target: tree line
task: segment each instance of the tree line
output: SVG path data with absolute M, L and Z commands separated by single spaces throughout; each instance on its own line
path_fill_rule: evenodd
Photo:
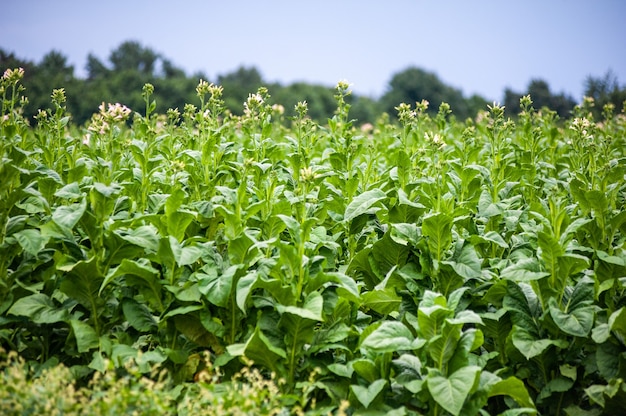
M 212 80 L 200 72 L 189 75 L 163 55 L 135 41 L 125 41 L 111 52 L 105 63 L 92 54 L 87 55 L 86 78 L 77 77 L 73 67 L 62 53 L 54 50 L 48 53 L 38 62 L 27 61 L 0 48 L 0 69 L 23 67 L 25 71 L 24 83 L 29 102 L 25 107 L 25 116 L 31 118 L 41 109 L 50 107 L 50 95 L 53 89 L 65 88 L 67 99 L 67 109 L 76 124 L 86 123 L 102 102 L 121 102 L 136 111 L 143 109 L 142 87 L 147 83 L 154 85 L 154 98 L 157 103 L 157 111 L 164 113 L 169 108 L 183 109 L 186 103 L 196 103 L 195 89 L 200 78 L 223 86 L 226 107 L 232 114 L 240 114 L 243 110 L 242 104 L 248 96 L 262 86 L 267 87 L 274 102 L 284 105 L 286 116 L 293 115 L 296 102 L 307 100 L 310 118 L 322 121 L 332 116 L 336 106 L 333 87 L 299 82 L 286 85 L 266 82 L 257 68 L 243 66 L 232 72 L 221 75 Z M 397 104 L 404 103 L 412 104 L 424 100 L 430 103 L 428 110 L 436 114 L 440 102 L 447 102 L 458 119 L 473 117 L 490 103 L 479 95 L 465 96 L 461 90 L 445 84 L 436 74 L 417 67 L 410 67 L 393 75 L 384 94 L 378 99 L 354 94 L 350 96 L 351 116 L 359 122 L 374 122 L 383 112 L 395 117 Z M 530 93 L 535 108 L 547 107 L 567 119 L 576 103 L 572 97 L 562 93 L 553 93 L 545 81 L 537 79 L 530 82 L 526 91 L 519 93 L 506 88 L 503 103 L 511 117 L 519 113 L 519 98 Z M 600 113 L 605 104 L 613 103 L 614 111 L 620 111 L 626 98 L 626 86 L 620 86 L 618 80 L 610 71 L 605 76 L 596 78 L 589 76 L 585 81 L 585 95 L 594 98 L 596 104 L 594 110 Z

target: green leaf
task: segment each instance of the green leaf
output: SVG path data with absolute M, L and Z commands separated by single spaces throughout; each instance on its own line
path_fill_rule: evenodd
M 162 290 L 159 271 L 153 267 L 147 259 L 143 258 L 138 260 L 123 259 L 121 264 L 117 267 L 111 270 L 103 281 L 99 291 L 100 295 L 105 287 L 115 279 L 124 275 L 126 285 L 139 288 L 145 299 L 154 307 L 161 311 L 164 307 L 162 300 Z
M 95 330 L 88 324 L 82 321 L 73 319 L 69 321 L 77 343 L 77 349 L 79 353 L 84 353 L 88 351 L 99 347 L 99 339 L 97 334 Z
M 374 401 L 387 385 L 387 381 L 383 379 L 378 379 L 372 383 L 367 387 L 360 386 L 356 385 L 351 385 L 350 387 L 355 396 L 362 405 L 367 409 L 373 401 Z
M 520 406 L 530 408 L 536 408 L 523 381 L 513 376 L 505 378 L 492 385 L 489 389 L 489 397 L 500 395 L 504 395 L 509 396 L 515 400 Z
M 612 313 L 608 320 L 608 325 L 611 331 L 614 331 L 617 335 L 623 339 L 626 339 L 626 308 L 623 307 Z
M 458 254 L 450 261 L 444 261 L 441 263 L 450 265 L 458 275 L 462 277 L 466 280 L 473 279 L 481 279 L 481 272 L 482 264 L 474 247 L 470 245 L 464 245 Z
M 223 348 L 217 337 L 206 329 L 200 320 L 196 315 L 190 313 L 188 314 L 178 314 L 173 317 L 176 329 L 192 342 L 202 347 L 209 347 L 213 349 L 213 351 L 219 354 L 223 352 Z
M 12 235 L 18 242 L 23 249 L 28 253 L 34 256 L 38 255 L 43 249 L 47 243 L 47 238 L 42 236 L 39 230 L 35 229 L 27 229 L 17 232 Z
M 159 248 L 159 242 L 160 238 L 156 227 L 152 225 L 145 225 L 125 232 L 118 230 L 115 231 L 122 239 L 137 246 L 142 247 L 149 251 L 157 252 Z
M 61 278 L 59 289 L 68 296 L 74 299 L 89 310 L 94 312 L 94 307 L 102 303 L 102 301 L 99 297 L 99 291 L 103 283 L 104 279 L 98 267 L 97 259 L 93 257 L 86 261 L 82 260 L 74 264 L 58 267 L 58 270 L 67 271 L 67 274 Z
M 387 275 L 390 269 L 397 267 L 401 267 L 405 265 L 410 251 L 409 247 L 396 242 L 390 237 L 390 233 L 386 233 L 384 236 L 373 244 L 369 260 L 372 271 L 382 278 Z
M 478 382 L 481 368 L 477 366 L 467 366 L 456 371 L 448 377 L 444 377 L 437 372 L 429 372 L 427 379 L 427 387 L 434 400 L 443 408 L 454 415 L 458 415 L 460 413 L 464 403 L 470 392 L 474 389 Z
M 383 321 L 383 323 L 364 339 L 359 347 L 370 350 L 377 353 L 392 352 L 403 350 L 411 350 L 413 347 L 414 336 L 409 329 L 403 323 L 395 321 Z
M 239 279 L 236 286 L 236 301 L 237 305 L 241 311 L 245 314 L 246 312 L 246 302 L 250 294 L 254 288 L 258 278 L 258 274 L 256 271 L 252 271 L 247 274 Z
M 449 216 L 443 213 L 436 213 L 428 216 L 423 219 L 422 228 L 422 233 L 428 240 L 428 246 L 435 259 L 440 260 L 445 250 L 447 250 L 452 242 L 452 231 L 453 219 Z
M 235 265 L 229 267 L 221 273 L 215 273 L 210 275 L 202 273 L 197 273 L 196 277 L 199 283 L 199 290 L 211 303 L 217 306 L 226 307 L 230 298 L 235 274 L 236 274 L 241 267 L 241 265 Z
M 528 359 L 541 355 L 545 350 L 554 345 L 560 348 L 567 348 L 568 344 L 566 340 L 540 339 L 535 335 L 524 328 L 514 325 L 511 332 L 512 340 L 513 345 Z
M 564 254 L 565 252 L 559 241 L 554 237 L 552 235 L 542 231 L 537 233 L 538 238 L 537 242 L 541 250 L 541 256 L 548 270 L 554 274 L 557 270 L 558 266 L 558 258 Z
M 273 371 L 278 371 L 281 364 L 287 357 L 285 350 L 273 344 L 257 325 L 254 332 L 245 344 L 234 344 L 227 347 L 228 352 L 234 356 L 244 355 L 256 364 L 266 367 Z
M 72 230 L 76 225 L 84 214 L 86 210 L 87 206 L 86 198 L 83 198 L 80 204 L 74 204 L 67 206 L 60 206 L 55 209 L 52 214 L 52 220 L 59 225 L 68 229 Z
M 124 298 L 122 301 L 122 308 L 125 318 L 132 327 L 141 332 L 149 332 L 155 330 L 157 327 L 157 322 L 146 306 L 131 298 Z
M 376 364 L 372 359 L 366 358 L 362 358 L 350 361 L 349 365 L 357 374 L 368 382 L 372 384 L 375 380 L 380 379 L 380 372 Z
M 56 191 L 54 195 L 59 198 L 68 199 L 77 199 L 82 198 L 83 194 L 80 190 L 79 184 L 75 181 L 64 186 Z
M 438 369 L 442 370 L 454 354 L 461 336 L 461 325 L 452 325 L 447 322 L 443 327 L 441 333 L 432 337 L 428 342 L 427 350 Z
M 184 238 L 186 230 L 191 223 L 196 217 L 196 213 L 188 211 L 178 211 L 170 214 L 167 218 L 167 230 L 169 235 L 177 239 L 177 241 L 182 241 Z
M 418 245 L 418 244 L 421 239 L 421 230 L 416 224 L 406 223 L 391 223 L 391 229 L 390 238 L 395 242 L 402 245 L 410 245 L 414 247 Z
M 580 337 L 587 337 L 592 328 L 595 315 L 595 306 L 592 306 L 593 300 L 593 281 L 589 278 L 583 278 L 577 284 L 572 293 L 564 311 L 563 311 L 554 298 L 550 298 L 548 302 L 550 314 L 555 323 L 561 330 L 567 334 Z
M 363 193 L 354 198 L 347 206 L 344 215 L 344 222 L 349 222 L 362 214 L 375 212 L 377 209 L 372 207 L 378 202 L 386 198 L 386 193 L 377 188 Z
M 67 309 L 57 307 L 54 303 L 52 299 L 43 293 L 37 293 L 18 299 L 6 313 L 29 318 L 36 324 L 49 324 L 59 322 L 65 322 L 69 317 L 69 313 Z
M 396 294 L 396 290 L 393 288 L 384 288 L 386 289 L 366 292 L 362 295 L 362 305 L 366 307 L 370 308 L 380 314 L 387 315 L 398 310 L 402 301 L 402 298 Z
M 323 311 L 323 296 L 318 292 L 311 292 L 306 298 L 302 307 L 277 305 L 277 310 L 282 314 L 287 313 L 306 319 L 323 322 L 322 309 Z
M 453 315 L 453 311 L 440 305 L 427 306 L 423 306 L 420 304 L 418 311 L 419 332 L 422 337 L 428 340 L 439 334 L 443 325 L 445 319 L 450 317 Z M 445 300 L 445 298 L 441 297 Z
M 177 265 L 180 267 L 193 264 L 204 254 L 204 250 L 201 246 L 195 245 L 182 246 L 174 236 L 169 236 L 169 239 L 171 250 Z
M 539 263 L 536 258 L 531 258 L 520 259 L 515 262 L 501 271 L 500 276 L 501 278 L 517 282 L 527 282 L 541 279 L 550 275 L 550 273 L 541 271 Z

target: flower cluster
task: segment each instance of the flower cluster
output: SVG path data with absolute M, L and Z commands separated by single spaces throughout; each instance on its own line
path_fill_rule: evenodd
M 395 107 L 395 109 L 398 113 L 398 118 L 401 123 L 406 124 L 410 122 L 415 119 L 417 114 L 416 111 L 412 110 L 410 105 L 406 103 L 402 103 Z
M 249 94 L 248 98 L 244 104 L 244 112 L 247 116 L 251 115 L 259 109 L 264 102 L 263 96 L 259 92 L 254 94 Z
M 435 146 L 441 148 L 445 146 L 445 143 L 443 139 L 439 133 L 432 133 L 426 132 L 424 135 L 426 142 L 430 143 Z
M 10 85 L 15 84 L 21 80 L 24 76 L 24 69 L 20 67 L 21 68 L 11 69 L 9 68 L 5 70 L 4 74 L 3 72 L 2 80 L 6 82 Z
M 111 125 L 117 122 L 122 122 L 127 120 L 130 115 L 131 111 L 128 107 L 119 103 L 112 104 L 108 103 L 106 107 L 104 101 L 99 107 L 99 113 L 92 115 L 91 123 L 88 129 L 91 133 L 96 133 L 103 135 L 111 130 Z M 88 144 L 91 137 L 86 137 L 83 143 Z
M 300 180 L 303 182 L 311 182 L 320 176 L 310 167 L 306 167 L 301 169 L 300 170 Z
M 196 88 L 196 92 L 199 97 L 203 97 L 204 95 L 209 94 L 213 97 L 218 98 L 222 96 L 223 90 L 222 86 L 215 85 L 204 80 L 200 79 L 199 83 Z
M 105 103 L 103 102 L 99 107 L 100 113 L 105 120 L 109 122 L 119 122 L 126 121 L 130 115 L 131 111 L 128 107 L 119 103 L 112 104 L 108 103 L 106 111 L 105 108 Z

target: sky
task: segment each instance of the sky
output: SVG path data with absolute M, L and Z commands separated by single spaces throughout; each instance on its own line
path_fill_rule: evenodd
M 392 76 L 410 67 L 418 67 L 436 74 L 445 83 L 461 90 L 467 96 L 478 94 L 490 101 L 502 101 L 506 87 L 522 94 L 532 79 L 545 79 L 553 93 L 564 93 L 579 101 L 584 93 L 584 81 L 588 76 L 603 77 L 609 70 L 626 86 L 626 0 L 414 0 L 358 1 L 348 0 L 284 1 L 116 0 L 98 1 L 76 0 L 0 0 L 0 48 L 23 59 L 39 62 L 46 53 L 55 50 L 66 56 L 78 76 L 85 76 L 86 57 L 91 53 L 107 64 L 111 52 L 124 41 L 134 40 L 162 55 L 190 75 L 202 72 L 212 81 L 243 66 L 257 68 L 265 81 L 286 84 L 298 81 L 333 86 L 340 80 L 349 81 L 354 92 L 376 98 L 387 91 Z

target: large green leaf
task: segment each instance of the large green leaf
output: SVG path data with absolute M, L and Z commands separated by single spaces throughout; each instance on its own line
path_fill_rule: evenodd
M 540 355 L 551 346 L 556 346 L 560 348 L 567 348 L 568 344 L 566 340 L 558 339 L 539 338 L 536 334 L 526 329 L 516 325 L 514 325 L 511 332 L 511 339 L 513 344 L 523 356 L 529 359 Z
M 386 193 L 377 188 L 363 193 L 354 198 L 347 206 L 344 215 L 344 221 L 349 222 L 361 215 L 367 213 L 373 213 L 378 209 L 374 207 L 376 203 L 386 198 Z
M 430 339 L 439 334 L 444 323 L 445 319 L 453 316 L 453 311 L 440 305 L 426 306 L 420 305 L 418 312 L 419 334 L 426 339 Z
M 277 310 L 282 314 L 286 313 L 297 316 L 304 319 L 308 319 L 314 321 L 323 321 L 322 311 L 323 313 L 323 298 L 319 292 L 311 292 L 305 299 L 304 304 L 300 307 L 289 305 L 291 306 L 277 305 Z
M 157 252 L 159 248 L 159 238 L 158 229 L 152 225 L 144 225 L 137 228 L 126 231 L 118 230 L 115 231 L 123 240 L 152 252 Z
M 81 202 L 77 204 L 73 204 L 68 206 L 60 206 L 56 207 L 52 214 L 52 220 L 59 225 L 68 229 L 72 230 L 79 221 L 86 210 L 87 206 L 86 198 L 83 198 Z
M 252 360 L 255 364 L 263 366 L 275 372 L 282 367 L 282 364 L 287 357 L 286 351 L 282 348 L 273 344 L 257 325 L 253 333 L 245 344 L 234 344 L 227 347 L 227 351 L 233 356 L 240 356 L 244 355 L 248 358 Z
M 390 237 L 390 233 L 386 233 L 384 236 L 373 244 L 369 260 L 372 271 L 378 275 L 381 279 L 385 277 L 391 268 L 400 267 L 405 266 L 410 251 L 409 247 L 396 242 Z
M 362 295 L 362 302 L 363 306 L 367 307 L 381 314 L 387 315 L 395 311 L 398 311 L 402 300 L 401 296 L 398 296 L 394 288 L 385 288 L 385 289 L 366 292 Z
M 258 273 L 255 271 L 251 271 L 244 276 L 237 280 L 236 291 L 235 296 L 237 305 L 242 312 L 246 314 L 246 303 L 251 293 L 254 288 L 258 278 Z
M 443 408 L 454 415 L 460 414 L 463 405 L 470 392 L 476 387 L 479 379 L 481 368 L 477 366 L 467 366 L 456 371 L 448 377 L 446 377 L 435 371 L 430 371 L 427 378 L 427 387 L 434 400 Z
M 379 326 L 363 340 L 360 346 L 363 349 L 370 350 L 377 353 L 392 352 L 403 350 L 410 350 L 414 348 L 416 339 L 409 329 L 404 323 L 393 321 L 383 321 L 383 323 Z
M 595 315 L 595 306 L 593 306 L 594 294 L 594 281 L 587 277 L 580 280 L 575 286 L 563 310 L 557 303 L 556 299 L 552 298 L 549 299 L 549 308 L 550 314 L 555 323 L 561 330 L 567 334 L 580 337 L 587 337 L 592 328 Z
M 422 233 L 428 240 L 428 246 L 435 259 L 439 260 L 442 258 L 444 251 L 448 249 L 452 241 L 452 232 L 453 219 L 445 213 L 435 213 L 427 216 L 423 219 L 422 228 Z
M 473 279 L 480 279 L 482 266 L 481 261 L 474 247 L 471 245 L 466 244 L 462 248 L 459 253 L 455 253 L 455 256 L 450 260 L 441 263 L 450 265 L 458 275 L 462 277 L 466 280 Z
M 357 385 L 351 385 L 350 387 L 353 393 L 359 402 L 366 408 L 368 408 L 372 402 L 376 399 L 386 386 L 387 385 L 387 381 L 383 379 L 378 379 L 366 387 Z
M 29 318 L 35 323 L 40 324 L 49 324 L 59 322 L 66 322 L 69 318 L 69 313 L 67 309 L 56 306 L 53 300 L 43 293 L 37 293 L 18 299 L 6 313 Z
M 566 252 L 560 244 L 557 238 L 546 232 L 539 232 L 537 241 L 541 251 L 541 255 L 546 267 L 553 275 L 557 273 L 558 263 L 558 258 Z
M 502 270 L 500 274 L 501 278 L 517 282 L 527 282 L 541 279 L 550 275 L 550 273 L 541 270 L 540 265 L 537 259 L 533 257 L 529 258 L 526 258 L 516 261 Z
M 179 243 L 175 236 L 170 235 L 169 240 L 171 251 L 176 262 L 179 267 L 193 264 L 204 254 L 205 250 L 202 246 L 195 244 L 188 245 L 184 246 Z
M 443 327 L 440 334 L 433 336 L 428 342 L 427 349 L 437 368 L 442 370 L 455 353 L 456 348 L 462 333 L 461 328 L 462 324 L 453 325 L 448 322 L 446 322 Z
M 504 395 L 509 396 L 515 400 L 520 406 L 528 408 L 534 408 L 535 406 L 523 381 L 513 376 L 503 379 L 502 379 L 489 387 L 489 397 L 500 395 Z
M 130 325 L 137 330 L 143 332 L 148 332 L 157 329 L 157 323 L 154 317 L 146 306 L 131 298 L 124 298 L 122 301 L 122 308 L 124 316 Z
M 160 310 L 164 308 L 162 296 L 163 295 L 159 271 L 153 267 L 147 259 L 134 260 L 124 259 L 118 267 L 111 269 L 102 283 L 100 290 L 100 294 L 107 285 L 117 278 L 123 276 L 126 284 L 131 287 L 135 287 L 139 289 L 147 301 L 152 305 Z
M 39 230 L 35 229 L 26 229 L 21 231 L 17 232 L 12 235 L 18 242 L 23 249 L 28 253 L 34 256 L 38 255 L 40 251 L 44 248 L 47 243 L 47 238 L 44 237 Z
M 104 281 L 104 277 L 98 267 L 97 259 L 93 257 L 86 261 L 82 260 L 74 264 L 59 266 L 59 270 L 68 272 L 61 279 L 59 288 L 64 293 L 77 301 L 91 311 L 95 313 L 95 308 L 102 303 L 102 299 L 99 299 L 99 293 Z
M 234 265 L 221 272 L 217 271 L 211 274 L 199 273 L 196 274 L 196 278 L 199 283 L 199 290 L 211 303 L 217 306 L 226 307 L 230 299 L 232 289 L 235 275 L 241 267 L 240 265 Z
M 70 322 L 74 336 L 76 340 L 78 352 L 83 353 L 88 351 L 99 347 L 99 338 L 94 328 L 85 322 L 73 319 Z

